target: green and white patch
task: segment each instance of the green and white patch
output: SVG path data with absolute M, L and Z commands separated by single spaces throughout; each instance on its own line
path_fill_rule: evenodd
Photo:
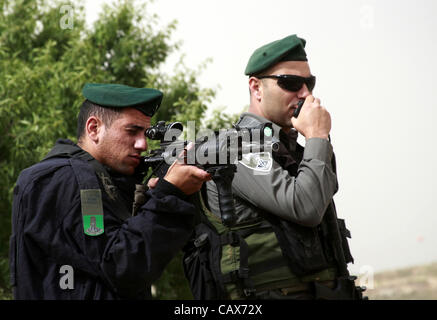
M 104 233 L 104 226 L 102 197 L 100 189 L 87 189 L 83 190 L 80 190 L 81 198 L 82 220 L 83 221 L 84 233 L 90 236 L 97 236 Z
M 272 167 L 273 160 L 270 152 L 260 152 L 258 153 L 251 153 L 243 154 L 242 158 L 243 159 L 238 162 L 240 163 L 248 168 L 252 169 L 253 170 L 259 174 L 268 174 L 270 171 Z

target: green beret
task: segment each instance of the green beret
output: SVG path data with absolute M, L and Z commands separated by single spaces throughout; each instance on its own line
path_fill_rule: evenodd
M 267 69 L 280 61 L 307 61 L 306 53 L 304 49 L 306 42 L 305 40 L 294 35 L 289 36 L 284 38 L 267 44 L 255 50 L 250 58 L 245 70 L 245 75 L 251 75 L 259 73 Z
M 82 90 L 82 92 L 85 98 L 94 103 L 103 107 L 122 108 L 130 107 L 135 108 L 142 112 L 148 116 L 152 116 L 160 106 L 163 97 L 163 93 L 159 90 L 148 88 L 137 88 L 119 84 L 108 84 L 86 83 Z

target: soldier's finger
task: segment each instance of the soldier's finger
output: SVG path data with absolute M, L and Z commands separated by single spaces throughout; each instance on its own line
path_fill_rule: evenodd
M 190 149 L 194 148 L 195 145 L 191 140 L 186 147 L 185 149 L 188 150 L 192 150 Z
M 313 95 L 308 95 L 305 100 L 305 102 L 309 102 L 310 103 L 314 102 L 314 98 L 315 99 Z
M 193 177 L 203 181 L 206 181 L 211 180 L 211 175 L 207 172 L 199 168 L 192 166 L 190 166 L 191 172 L 191 174 Z
M 155 188 L 159 180 L 159 178 L 151 178 L 148 182 L 147 186 L 150 188 L 153 188 L 151 189 Z

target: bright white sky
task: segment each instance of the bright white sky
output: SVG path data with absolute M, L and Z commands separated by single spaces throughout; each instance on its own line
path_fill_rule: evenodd
M 318 82 L 314 93 L 331 113 L 333 126 L 331 135 L 337 158 L 340 189 L 335 197 L 339 217 L 344 218 L 352 233 L 351 248 L 356 261 L 349 269 L 357 275 L 364 266 L 370 266 L 376 271 L 437 261 L 437 206 L 433 199 L 437 194 L 437 135 L 433 128 L 437 122 L 435 83 L 437 48 L 437 2 L 433 0 L 400 1 L 396 0 L 308 0 L 304 1 L 282 0 L 234 0 L 157 0 L 148 7 L 150 11 L 157 14 L 163 26 L 176 18 L 179 24 L 172 40 L 183 40 L 181 52 L 186 55 L 184 63 L 193 70 L 208 58 L 213 59 L 199 79 L 204 87 L 219 88 L 217 97 L 210 107 L 225 106 L 228 112 L 237 113 L 248 104 L 248 88 L 244 70 L 249 57 L 255 49 L 267 43 L 295 33 L 307 40 L 306 49 L 312 71 Z M 95 21 L 103 1 L 86 1 L 87 21 Z M 179 57 L 170 58 L 164 69 L 170 74 Z

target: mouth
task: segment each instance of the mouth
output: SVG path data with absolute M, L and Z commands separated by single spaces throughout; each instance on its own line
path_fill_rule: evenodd
M 293 109 L 293 110 L 298 108 L 299 102 L 301 100 L 298 100 L 298 101 L 294 103 L 291 105 L 291 109 Z
M 294 104 L 290 106 L 289 109 L 292 114 L 293 114 L 296 109 L 298 108 L 297 104 Z
M 137 154 L 133 155 L 129 155 L 129 159 L 130 158 L 136 162 L 138 164 L 139 164 L 141 159 L 140 155 L 136 155 Z

